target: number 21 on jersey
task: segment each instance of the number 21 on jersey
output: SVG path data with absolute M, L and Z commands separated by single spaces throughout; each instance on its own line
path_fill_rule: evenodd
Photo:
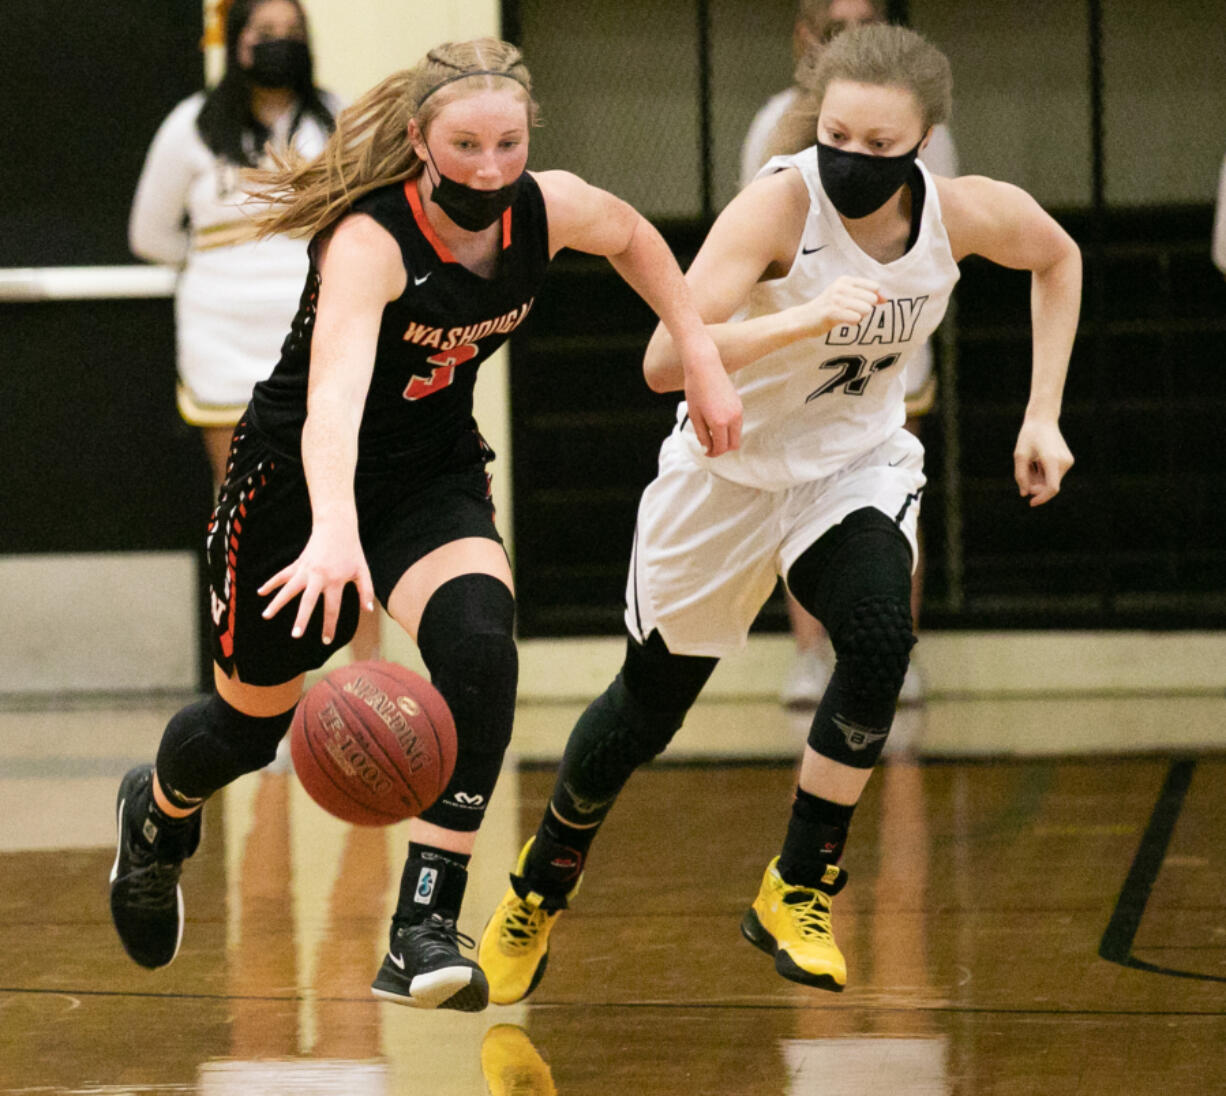
M 899 360 L 900 354 L 891 354 L 871 362 L 862 355 L 847 355 L 821 363 L 822 370 L 838 370 L 837 374 L 809 394 L 804 402 L 810 402 L 842 386 L 845 394 L 859 396 L 863 394 L 870 380 L 874 374 L 892 366 Z

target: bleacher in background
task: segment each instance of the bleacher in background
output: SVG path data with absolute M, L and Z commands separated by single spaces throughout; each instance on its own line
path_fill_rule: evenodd
M 1226 493 L 1221 486 L 1221 448 L 1226 439 L 1226 372 L 1215 357 L 1226 329 L 1226 284 L 1208 259 L 1211 210 L 1206 206 L 1135 210 L 1110 214 L 1105 227 L 1105 323 L 1093 317 L 1097 293 L 1091 219 L 1084 213 L 1056 213 L 1087 254 L 1083 319 L 1066 389 L 1063 429 L 1077 461 L 1058 500 L 1033 511 L 1019 499 L 1012 478 L 1012 449 L 1026 401 L 1030 366 L 1029 277 L 974 259 L 964 262 L 953 330 L 943 330 L 955 353 L 956 404 L 938 404 L 926 430 L 928 486 L 921 515 L 927 562 L 925 623 L 931 627 L 1012 628 L 1220 627 L 1226 624 Z M 671 427 L 676 397 L 652 394 L 641 379 L 641 356 L 655 318 L 605 262 L 584 256 L 562 255 L 512 351 L 512 420 L 516 558 L 522 635 L 617 634 L 638 495 L 654 474 L 658 445 Z M 702 238 L 702 225 L 671 225 L 666 232 L 684 266 Z M 786 615 L 778 593 L 758 621 L 767 630 L 786 629 Z

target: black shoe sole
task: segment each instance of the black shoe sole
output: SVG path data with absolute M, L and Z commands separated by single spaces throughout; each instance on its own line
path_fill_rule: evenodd
M 549 952 L 545 952 L 534 973 L 531 981 L 521 1000 L 525 999 L 532 994 L 542 981 L 546 971 L 548 962 Z
M 800 968 L 786 952 L 778 949 L 776 940 L 762 925 L 754 910 L 749 908 L 742 919 L 740 927 L 743 937 L 760 950 L 774 958 L 776 971 L 783 977 L 794 982 L 836 993 L 842 992 L 845 987 L 829 975 L 815 975 Z

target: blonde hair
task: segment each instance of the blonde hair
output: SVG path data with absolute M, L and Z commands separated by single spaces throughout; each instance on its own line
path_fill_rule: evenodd
M 436 46 L 413 68 L 397 72 L 372 88 L 338 116 L 335 130 L 320 155 L 308 162 L 289 150 L 269 150 L 275 166 L 244 173 L 256 200 L 267 205 L 253 217 L 260 237 L 276 234 L 313 235 L 335 224 L 361 196 L 379 187 L 417 177 L 424 167 L 408 137 L 408 122 L 414 119 L 424 136 L 432 119 L 449 103 L 479 90 L 519 89 L 526 107 L 530 126 L 537 123 L 538 108 L 531 94 L 531 79 L 518 48 L 496 39 L 485 38 Z
M 922 116 L 924 130 L 947 121 L 952 108 L 952 75 L 946 55 L 919 34 L 907 28 L 883 24 L 866 24 L 846 31 L 806 59 L 796 73 L 802 96 L 777 124 L 768 142 L 768 155 L 790 155 L 815 143 L 816 126 L 825 92 L 832 81 L 841 80 L 872 85 L 902 87 L 911 92 Z

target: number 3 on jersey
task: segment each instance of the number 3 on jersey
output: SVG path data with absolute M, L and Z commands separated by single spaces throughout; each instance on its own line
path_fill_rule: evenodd
M 402 396 L 408 401 L 416 401 L 446 388 L 451 385 L 456 367 L 474 358 L 478 352 L 477 346 L 470 343 L 464 343 L 425 358 L 427 363 L 436 366 L 428 379 L 413 375 Z

